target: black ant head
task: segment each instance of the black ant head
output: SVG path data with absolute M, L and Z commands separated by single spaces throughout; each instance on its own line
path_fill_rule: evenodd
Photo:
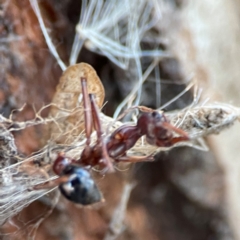
M 102 195 L 95 183 L 90 174 L 87 170 L 77 166 L 71 165 L 67 165 L 62 174 L 63 175 L 69 175 L 69 180 L 66 182 L 59 185 L 59 188 L 62 194 L 69 200 L 76 203 L 84 205 L 88 205 L 99 202 L 102 200 Z

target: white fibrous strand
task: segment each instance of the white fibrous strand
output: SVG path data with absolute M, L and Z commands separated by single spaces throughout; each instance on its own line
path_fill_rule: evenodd
M 102 54 L 107 57 L 118 66 L 124 69 L 128 69 L 129 59 L 138 58 L 145 56 L 152 57 L 159 57 L 167 54 L 160 50 L 141 50 L 140 43 L 146 35 L 147 31 L 154 27 L 161 18 L 161 14 L 158 11 L 158 16 L 153 14 L 155 5 L 155 1 L 137 0 L 130 1 L 126 0 L 119 0 L 113 1 L 109 0 L 105 1 L 101 0 L 83 0 L 82 2 L 80 18 L 76 28 L 76 33 L 70 58 L 70 65 L 75 64 L 78 56 L 84 44 L 89 50 Z
M 239 120 L 239 108 L 234 107 L 231 105 L 220 103 L 211 103 L 203 105 L 199 105 L 181 110 L 178 114 L 171 115 L 167 116 L 171 119 L 171 123 L 187 132 L 192 139 L 206 136 L 212 134 L 218 134 L 223 130 L 229 127 L 237 120 Z
M 7 128 L 20 125 L 13 121 L 0 116 L 1 122 L 1 130 L 0 139 L 2 143 L 0 150 L 1 161 L 0 178 L 0 223 L 2 224 L 8 219 L 15 215 L 32 202 L 52 191 L 53 189 L 34 190 L 34 186 L 51 180 L 57 177 L 51 172 L 51 165 L 59 151 L 64 151 L 66 155 L 75 158 L 79 156 L 84 148 L 84 141 L 71 143 L 67 145 L 52 145 L 47 144 L 35 154 L 30 157 L 20 158 L 12 134 Z M 239 119 L 239 109 L 230 105 L 217 103 L 203 105 L 199 104 L 193 107 L 188 108 L 170 113 L 165 113 L 171 123 L 187 132 L 192 140 L 207 136 L 211 134 L 217 134 L 225 129 L 230 127 L 235 121 Z M 144 138 L 139 140 L 135 146 L 128 151 L 128 155 L 149 155 L 150 153 L 167 150 L 168 148 L 161 149 L 155 146 L 151 146 L 145 142 Z M 113 118 L 108 117 L 101 113 L 101 120 L 104 132 L 104 137 L 107 137 L 110 133 L 123 124 L 119 121 L 116 122 Z M 28 122 L 28 124 L 21 123 L 22 127 L 21 130 L 31 125 L 42 124 L 36 118 Z M 181 146 L 190 146 L 189 142 L 181 142 Z M 96 135 L 93 131 L 92 138 L 93 144 L 96 139 Z M 133 125 L 136 123 L 128 123 Z M 84 139 L 84 135 L 80 139 Z M 12 163 L 13 159 L 16 163 Z

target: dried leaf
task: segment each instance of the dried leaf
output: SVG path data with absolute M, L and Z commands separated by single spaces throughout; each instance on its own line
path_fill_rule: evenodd
M 96 102 L 99 108 L 102 106 L 105 96 L 105 92 L 102 84 L 94 69 L 88 64 L 84 63 L 78 63 L 80 64 L 73 65 L 67 68 L 63 73 L 61 77 L 54 96 L 52 102 L 53 105 L 50 112 L 49 117 L 50 117 L 56 120 L 49 125 L 49 137 L 58 143 L 63 143 L 67 144 L 72 143 L 75 139 L 79 139 L 80 135 L 84 130 L 84 120 L 82 98 L 82 92 L 80 79 L 83 77 L 87 79 L 88 93 L 94 94 Z

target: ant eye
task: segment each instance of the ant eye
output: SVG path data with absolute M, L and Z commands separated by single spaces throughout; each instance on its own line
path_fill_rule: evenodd
M 161 117 L 161 113 L 160 115 L 157 111 L 153 111 L 155 112 L 152 112 L 152 117 L 160 120 L 162 116 Z

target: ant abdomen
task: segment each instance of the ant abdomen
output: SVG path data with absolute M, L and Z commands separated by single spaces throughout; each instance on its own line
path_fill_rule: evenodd
M 76 203 L 84 205 L 88 205 L 99 202 L 102 200 L 102 195 L 91 176 L 89 172 L 83 168 L 76 166 L 72 165 L 68 165 L 63 171 L 61 175 L 68 175 L 69 177 L 68 181 L 63 183 L 59 185 L 59 188 L 62 194 L 69 200 Z

